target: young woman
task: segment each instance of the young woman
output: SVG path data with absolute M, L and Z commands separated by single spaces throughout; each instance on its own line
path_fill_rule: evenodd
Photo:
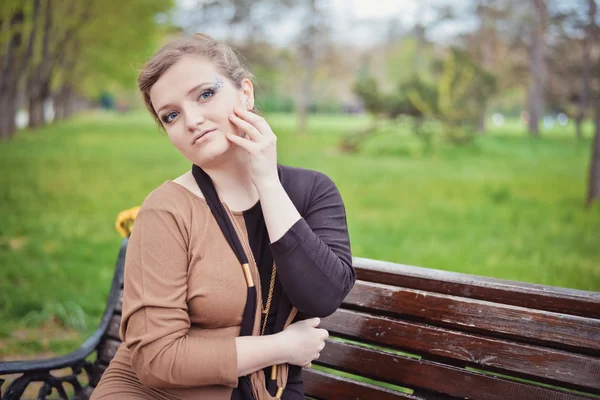
M 255 113 L 252 75 L 240 62 L 230 47 L 208 36 L 201 34 L 174 40 L 156 53 L 141 71 L 138 82 L 147 107 L 179 152 L 192 163 L 192 169 L 175 179 L 164 182 L 144 199 L 129 241 L 125 265 L 123 312 L 120 334 L 123 342 L 94 392 L 91 399 L 304 399 L 301 368 L 310 365 L 324 347 L 328 332 L 319 328 L 320 318 L 335 312 L 355 282 L 344 204 L 333 182 L 322 173 L 277 164 L 276 136 L 264 119 Z

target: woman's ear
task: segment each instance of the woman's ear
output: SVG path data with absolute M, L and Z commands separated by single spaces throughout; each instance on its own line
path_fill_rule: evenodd
M 254 91 L 252 82 L 248 79 L 244 78 L 242 82 L 242 92 L 245 103 L 245 108 L 248 110 L 252 110 L 254 107 Z

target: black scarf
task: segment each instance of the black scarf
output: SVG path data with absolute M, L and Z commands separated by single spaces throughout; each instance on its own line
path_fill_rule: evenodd
M 192 169 L 192 173 L 205 199 L 222 232 L 238 259 L 241 265 L 248 264 L 248 257 L 243 248 L 239 238 L 227 213 L 217 193 L 214 185 L 208 174 L 197 165 L 193 165 Z M 240 336 L 251 336 L 255 320 L 255 315 L 257 304 L 257 297 L 256 286 L 247 286 L 247 301 L 245 305 L 241 326 Z M 283 291 L 274 325 L 273 333 L 281 332 L 292 307 L 291 303 Z M 250 380 L 247 375 L 238 378 L 238 386 L 233 391 L 231 400 L 254 400 Z M 274 395 L 276 388 L 276 382 L 267 377 L 267 387 L 269 392 Z M 280 180 L 282 179 L 281 168 L 277 167 Z

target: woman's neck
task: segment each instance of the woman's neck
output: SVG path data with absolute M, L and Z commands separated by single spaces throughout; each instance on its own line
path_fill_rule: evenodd
M 249 169 L 247 152 L 242 149 L 235 149 L 232 153 L 226 160 L 216 165 L 212 165 L 203 169 L 210 177 L 222 202 L 223 200 L 231 210 L 237 211 L 246 210 L 256 203 L 259 199 L 258 193 L 252 181 Z

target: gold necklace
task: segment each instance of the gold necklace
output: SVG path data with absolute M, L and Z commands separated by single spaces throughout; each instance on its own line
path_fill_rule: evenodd
M 273 265 L 272 270 L 269 287 L 269 291 L 265 307 L 264 309 L 261 301 L 261 311 L 264 316 L 264 320 L 263 325 L 261 331 L 261 336 L 264 334 L 266 327 L 268 316 L 270 310 L 275 283 L 276 271 L 276 267 L 274 262 Z

